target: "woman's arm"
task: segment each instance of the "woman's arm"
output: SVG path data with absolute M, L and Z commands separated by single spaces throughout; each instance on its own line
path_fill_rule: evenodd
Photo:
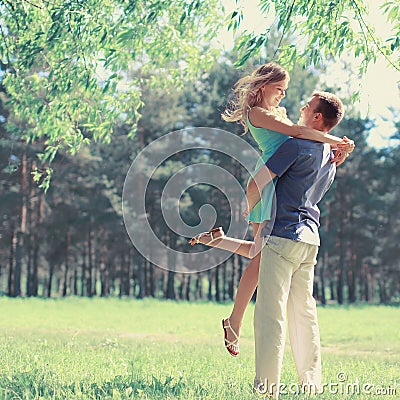
M 266 110 L 259 107 L 255 107 L 250 110 L 249 116 L 253 125 L 257 127 L 261 127 L 278 132 L 285 135 L 302 139 L 306 139 L 313 140 L 333 145 L 337 145 L 343 142 L 342 139 L 324 132 L 314 129 L 294 124 L 288 118 L 280 118 Z

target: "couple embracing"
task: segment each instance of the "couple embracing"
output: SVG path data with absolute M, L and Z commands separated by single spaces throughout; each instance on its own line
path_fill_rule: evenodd
M 239 355 L 239 343 L 240 329 L 245 309 L 258 286 L 254 318 L 256 372 L 254 382 L 254 392 L 278 398 L 286 332 L 286 324 L 288 320 L 290 341 L 300 383 L 312 391 L 319 391 L 322 382 L 320 340 L 316 304 L 312 295 L 314 271 L 320 241 L 318 232 L 320 212 L 317 205 L 332 184 L 337 166 L 341 164 L 354 149 L 354 143 L 345 137 L 341 139 L 328 133 L 343 118 L 343 105 L 339 98 L 333 94 L 325 92 L 314 92 L 305 106 L 300 109 L 301 115 L 297 125 L 288 120 L 285 109 L 279 105 L 288 87 L 290 78 L 288 72 L 278 64 L 272 62 L 260 66 L 252 73 L 240 79 L 234 89 L 235 98 L 222 116 L 226 121 L 239 122 L 244 126 L 245 132 L 250 131 L 262 153 L 247 187 L 248 210 L 244 214 L 248 222 L 252 224 L 254 233 L 254 242 L 227 237 L 221 227 L 196 236 L 189 242 L 193 245 L 199 243 L 231 251 L 251 259 L 240 280 L 233 309 L 230 317 L 223 320 L 225 346 L 232 356 Z

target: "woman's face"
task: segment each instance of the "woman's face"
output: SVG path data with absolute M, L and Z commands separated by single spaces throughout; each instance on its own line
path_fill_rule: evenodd
M 288 87 L 289 79 L 284 80 L 264 85 L 261 89 L 263 96 L 263 105 L 269 107 L 277 107 L 281 101 L 285 97 L 285 93 Z

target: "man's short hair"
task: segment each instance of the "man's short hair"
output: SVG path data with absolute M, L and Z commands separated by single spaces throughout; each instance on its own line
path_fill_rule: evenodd
M 337 125 L 342 119 L 344 115 L 344 108 L 343 104 L 339 98 L 335 95 L 331 93 L 321 91 L 317 91 L 312 94 L 320 100 L 314 111 L 321 113 L 324 121 L 324 125 L 328 128 L 331 129 Z

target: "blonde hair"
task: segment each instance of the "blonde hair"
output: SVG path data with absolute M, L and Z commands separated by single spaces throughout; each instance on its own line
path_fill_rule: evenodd
M 235 85 L 233 90 L 234 98 L 229 102 L 227 107 L 221 116 L 226 122 L 238 122 L 244 126 L 245 132 L 248 130 L 247 121 L 247 116 L 248 110 L 262 102 L 262 93 L 261 89 L 264 85 L 289 79 L 289 73 L 280 65 L 274 62 L 270 62 L 260 66 L 250 74 L 239 79 Z

